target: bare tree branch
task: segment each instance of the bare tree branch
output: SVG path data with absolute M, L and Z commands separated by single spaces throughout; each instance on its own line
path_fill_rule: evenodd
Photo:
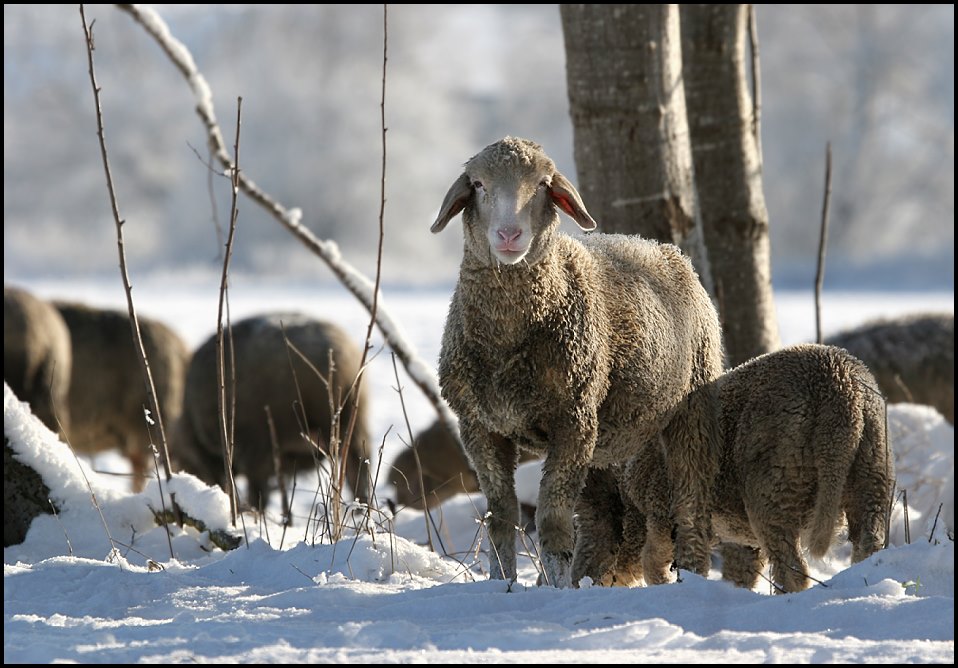
M 371 281 L 342 258 L 338 247 L 334 242 L 320 240 L 301 223 L 302 211 L 297 208 L 286 208 L 263 191 L 247 176 L 240 174 L 239 185 L 241 190 L 266 210 L 307 248 L 325 262 L 340 281 L 374 316 L 376 324 L 414 382 L 433 405 L 440 419 L 458 439 L 458 425 L 455 417 L 441 396 L 434 369 L 420 358 L 402 334 L 402 329 L 378 298 L 378 291 Z M 189 51 L 180 41 L 173 37 L 167 25 L 154 10 L 140 5 L 118 4 L 118 8 L 126 12 L 153 37 L 190 84 L 197 101 L 196 111 L 205 125 L 212 154 L 229 170 L 232 166 L 213 108 L 212 93 L 203 75 L 199 72 Z

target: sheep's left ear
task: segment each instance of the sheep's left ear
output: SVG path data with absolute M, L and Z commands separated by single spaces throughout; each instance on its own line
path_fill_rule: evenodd
M 440 211 L 436 220 L 432 225 L 430 229 L 431 233 L 437 233 L 443 230 L 450 220 L 462 211 L 465 207 L 473 193 L 471 182 L 467 174 L 463 173 L 452 185 L 448 191 L 441 206 Z
M 550 194 L 554 203 L 577 223 L 585 231 L 596 229 L 597 224 L 586 209 L 577 191 L 568 180 L 560 172 L 555 172 L 552 177 L 550 189 Z

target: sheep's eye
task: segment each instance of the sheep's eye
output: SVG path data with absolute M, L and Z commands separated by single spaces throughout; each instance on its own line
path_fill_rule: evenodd
M 538 190 L 546 189 L 550 187 L 550 183 L 547 179 L 543 179 L 538 185 Z
M 474 180 L 472 183 L 473 188 L 477 190 L 484 189 L 484 184 L 479 180 Z

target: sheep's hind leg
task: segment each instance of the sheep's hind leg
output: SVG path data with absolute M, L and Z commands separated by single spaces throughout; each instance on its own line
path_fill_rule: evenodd
M 772 580 L 778 586 L 777 593 L 789 593 L 798 592 L 806 589 L 809 583 L 807 563 L 801 554 L 799 548 L 799 534 L 796 527 L 779 527 L 761 527 L 756 533 L 770 559 Z
M 589 576 L 596 584 L 612 585 L 622 536 L 624 508 L 619 495 L 617 484 L 612 472 L 607 470 L 589 469 L 585 485 L 576 504 L 576 537 L 572 565 L 572 584 L 577 585 L 582 578 Z
M 731 582 L 737 586 L 749 589 L 753 589 L 756 585 L 766 564 L 766 561 L 759 548 L 732 543 L 720 543 L 719 550 L 723 560 L 722 569 L 722 575 L 723 579 Z

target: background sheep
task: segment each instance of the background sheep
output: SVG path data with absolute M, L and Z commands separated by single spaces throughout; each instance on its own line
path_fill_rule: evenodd
M 256 506 L 267 502 L 268 482 L 275 472 L 271 440 L 265 409 L 268 405 L 274 422 L 284 475 L 311 469 L 322 455 L 302 436 L 305 432 L 324 449 L 328 448 L 333 415 L 340 405 L 338 438 L 344 438 L 355 406 L 350 390 L 358 374 L 362 354 L 353 340 L 339 326 L 297 314 L 273 314 L 251 317 L 232 324 L 232 337 L 236 380 L 234 472 L 248 477 L 250 503 Z M 223 483 L 224 472 L 217 406 L 218 391 L 215 336 L 211 337 L 195 351 L 187 375 L 183 416 L 173 442 L 178 464 L 210 484 Z M 346 461 L 346 479 L 360 499 L 369 499 L 367 410 L 364 392 Z M 284 331 L 291 344 L 309 360 L 309 365 L 294 351 L 286 346 Z M 330 353 L 335 370 L 330 376 Z M 230 385 L 227 381 L 227 399 L 230 403 Z M 331 377 L 332 391 L 326 385 Z
M 20 288 L 4 285 L 4 378 L 19 399 L 28 402 L 34 414 L 55 433 L 59 432 L 55 415 L 59 418 L 64 430 L 70 425 L 70 409 L 67 401 L 72 362 L 69 331 L 60 314 L 47 302 Z
M 883 547 L 894 482 L 894 466 L 885 431 L 884 404 L 875 380 L 864 364 L 838 347 L 804 344 L 763 355 L 739 366 L 696 392 L 716 392 L 721 406 L 720 431 L 721 448 L 712 454 L 716 473 L 707 492 L 712 500 L 711 519 L 715 539 L 735 544 L 723 546 L 723 577 L 740 585 L 754 587 L 768 557 L 772 563 L 772 580 L 786 592 L 800 591 L 807 586 L 807 566 L 800 549 L 806 546 L 814 557 L 825 555 L 845 514 L 854 563 Z M 646 446 L 628 468 L 627 492 L 640 513 L 645 515 L 645 533 L 639 522 L 627 562 L 642 548 L 641 571 L 649 584 L 668 581 L 672 555 L 670 489 L 660 449 Z M 675 417 L 676 424 L 685 418 L 684 410 Z
M 134 345 L 129 314 L 125 311 L 96 308 L 79 303 L 53 302 L 69 329 L 72 347 L 73 361 L 69 392 L 71 423 L 67 433 L 76 452 L 90 454 L 117 448 L 132 464 L 132 490 L 140 492 L 153 469 L 148 426 L 144 412 L 150 406 L 138 351 Z M 137 315 L 140 331 L 152 374 L 156 396 L 168 435 L 180 417 L 189 351 L 182 338 L 162 322 Z
M 439 370 L 442 394 L 459 416 L 463 444 L 488 501 L 490 538 L 494 548 L 492 577 L 516 578 L 515 533 L 519 515 L 514 478 L 519 445 L 546 455 L 536 516 L 545 576 L 550 585 L 567 586 L 600 567 L 590 535 L 609 531 L 609 513 L 595 513 L 591 521 L 581 523 L 573 561 L 573 507 L 585 484 L 580 506 L 592 506 L 586 474 L 589 469 L 622 466 L 643 442 L 655 440 L 683 396 L 721 373 L 720 329 L 716 313 L 691 264 L 676 247 L 633 237 L 596 234 L 578 240 L 558 232 L 558 207 L 588 231 L 596 226 L 575 189 L 537 145 L 529 141 L 508 137 L 489 146 L 466 163 L 465 170 L 448 191 L 431 231 L 439 233 L 456 214 L 463 212 L 464 254 L 443 334 Z M 677 558 L 700 571 L 708 569 L 707 525 L 703 523 L 704 500 L 693 498 L 702 457 L 673 438 L 679 524 Z
M 869 367 L 889 402 L 921 403 L 933 406 L 953 425 L 954 419 L 954 314 L 936 314 L 914 314 L 897 318 L 872 321 L 852 330 L 842 332 L 828 338 L 825 343 L 845 348 Z
M 416 436 L 412 447 L 402 450 L 392 463 L 389 476 L 390 482 L 396 489 L 396 502 L 401 506 L 423 509 L 423 496 L 430 508 L 459 493 L 480 491 L 478 479 L 458 441 L 443 423 L 437 420 L 431 426 Z M 520 461 L 528 461 L 537 457 L 532 453 L 520 451 Z M 422 472 L 422 486 L 416 461 L 418 453 Z

